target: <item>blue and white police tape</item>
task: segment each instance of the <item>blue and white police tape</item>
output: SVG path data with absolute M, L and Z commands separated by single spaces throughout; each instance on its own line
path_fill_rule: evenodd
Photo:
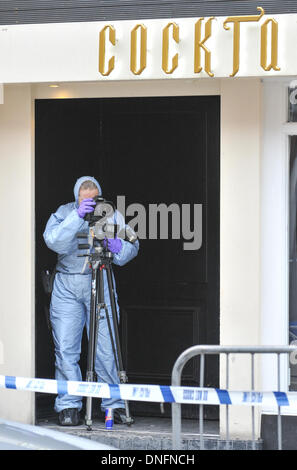
M 297 392 L 269 392 L 247 391 L 230 391 L 214 388 L 207 388 L 179 386 L 144 385 L 134 384 L 108 384 L 96 382 L 60 381 L 49 379 L 28 378 L 11 376 L 0 375 L 0 388 L 28 391 L 53 394 L 65 394 L 88 397 L 88 396 L 102 398 L 116 398 L 131 401 L 160 402 L 190 404 L 221 405 L 245 405 L 279 407 L 289 407 L 291 411 L 297 411 Z

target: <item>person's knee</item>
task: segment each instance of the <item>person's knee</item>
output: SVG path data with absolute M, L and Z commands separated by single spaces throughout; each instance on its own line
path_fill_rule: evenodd
M 76 352 L 77 353 L 71 353 L 66 350 L 64 350 L 64 352 L 61 348 L 60 350 L 56 350 L 56 366 L 65 372 L 73 370 L 73 368 L 77 367 L 78 362 L 80 358 L 80 353 Z

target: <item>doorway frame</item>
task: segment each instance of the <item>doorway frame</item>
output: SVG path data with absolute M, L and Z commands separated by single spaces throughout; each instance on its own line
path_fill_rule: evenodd
M 260 78 L 245 79 L 241 78 L 236 80 L 224 79 L 166 80 L 166 96 L 217 95 L 221 97 L 221 218 L 224 225 L 222 238 L 222 225 L 221 230 L 220 252 L 224 257 L 220 277 L 224 284 L 220 286 L 220 344 L 232 344 L 234 338 L 238 345 L 260 343 L 261 335 L 260 299 L 257 293 L 252 297 L 243 284 L 239 285 L 235 297 L 231 286 L 236 277 L 229 265 L 230 253 L 233 257 L 232 261 L 240 264 L 242 256 L 240 251 L 234 252 L 232 244 L 234 233 L 229 223 L 238 207 L 247 201 L 247 196 L 240 192 L 239 197 L 234 200 L 230 199 L 229 183 L 230 177 L 229 172 L 231 168 L 231 178 L 238 175 L 242 175 L 245 187 L 251 180 L 257 191 L 254 199 L 257 205 L 255 214 L 243 214 L 240 221 L 240 230 L 247 230 L 254 243 L 252 255 L 252 260 L 258 265 L 259 256 L 258 245 L 260 219 L 258 213 L 258 206 L 260 205 L 258 168 L 260 160 L 260 152 L 261 130 L 259 109 L 262 98 L 262 84 Z M 153 80 L 144 82 L 65 83 L 58 89 L 49 88 L 49 84 L 39 84 L 31 85 L 31 97 L 33 109 L 35 99 L 84 98 L 147 96 L 164 96 L 164 80 Z M 236 163 L 238 155 L 251 158 L 246 148 L 242 148 L 242 140 L 238 138 L 241 126 L 246 124 L 252 126 L 254 140 L 252 158 L 252 170 L 257 172 L 246 174 L 238 166 L 234 172 L 230 162 Z M 236 435 L 241 436 L 245 435 L 250 436 L 249 426 L 246 422 L 246 414 L 237 409 L 230 417 L 230 428 L 234 427 Z M 249 287 L 258 289 L 260 280 L 258 268 L 253 273 L 247 272 Z M 241 373 L 244 369 L 240 363 L 236 364 L 233 381 L 234 385 L 242 386 L 241 379 Z M 225 386 L 224 364 L 220 364 L 220 378 L 221 386 Z M 248 105 L 248 116 L 242 116 L 242 105 Z M 225 424 L 225 413 L 222 413 L 219 426 L 223 429 Z M 251 318 L 249 306 L 253 307 Z M 238 99 L 234 100 L 235 93 Z M 251 220 L 256 225 L 251 225 Z
M 283 77 L 285 78 L 263 80 L 263 122 L 262 175 L 262 278 L 262 344 L 270 344 L 289 345 L 289 339 L 289 162 L 290 156 L 289 135 L 297 135 L 297 123 L 291 123 L 287 121 L 288 103 L 288 88 L 294 77 Z M 263 390 L 274 390 L 277 383 L 276 369 L 273 365 L 271 358 L 267 357 L 262 359 L 263 381 Z M 281 390 L 288 390 L 290 381 L 290 366 L 287 358 L 283 357 L 281 361 Z M 276 414 L 273 410 L 268 407 L 263 407 L 262 414 Z M 282 414 L 290 414 L 284 409 Z
M 187 89 L 187 93 L 183 92 L 179 92 L 174 94 L 170 94 L 162 92 L 162 93 L 156 95 L 155 93 L 142 93 L 135 95 L 138 97 L 152 97 L 156 98 L 160 97 L 171 97 L 192 96 L 203 97 L 212 96 L 216 96 L 220 99 L 220 93 L 218 92 L 217 83 L 215 87 L 211 87 L 213 91 L 211 92 L 207 91 L 198 93 L 190 93 L 187 86 L 187 82 L 185 82 L 185 86 Z M 115 96 L 112 94 L 109 96 L 100 96 L 96 95 L 91 97 L 95 99 L 106 98 L 130 98 L 132 99 L 136 96 L 127 95 L 129 96 Z M 68 94 L 67 98 L 74 99 L 81 99 L 90 98 L 90 96 L 83 95 L 79 93 L 75 96 L 72 96 L 72 94 Z M 34 97 L 34 105 L 36 100 L 49 99 L 49 98 L 47 89 L 45 95 L 41 97 L 36 93 L 37 96 Z M 56 99 L 59 98 L 66 98 L 66 97 L 60 94 L 59 96 L 51 96 L 50 98 Z M 220 120 L 220 112 L 218 115 L 218 123 Z M 206 91 L 209 87 L 208 86 L 204 88 Z M 220 175 L 218 184 L 220 185 Z M 219 340 L 219 330 L 217 335 Z M 219 316 L 218 318 L 218 326 L 219 324 Z M 218 291 L 218 297 L 219 295 L 219 289 Z M 220 158 L 220 155 L 217 156 Z

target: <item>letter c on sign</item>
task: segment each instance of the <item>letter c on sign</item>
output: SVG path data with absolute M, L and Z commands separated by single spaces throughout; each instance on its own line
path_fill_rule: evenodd
M 171 21 L 163 30 L 163 34 L 162 57 L 162 67 L 163 71 L 167 74 L 172 74 L 174 71 L 178 66 L 178 54 L 175 54 L 172 60 L 172 66 L 170 70 L 168 65 L 169 59 L 169 29 L 171 25 L 173 28 L 173 33 L 172 33 L 174 41 L 179 44 L 179 27 L 176 23 L 172 22 Z
M 115 29 L 110 25 L 106 25 L 101 31 L 99 35 L 99 72 L 104 76 L 105 76 L 109 75 L 114 68 L 115 62 L 115 58 L 113 55 L 109 60 L 108 65 L 108 69 L 109 70 L 105 71 L 105 64 L 106 42 L 106 30 L 109 29 L 109 40 L 114 47 L 115 45 Z

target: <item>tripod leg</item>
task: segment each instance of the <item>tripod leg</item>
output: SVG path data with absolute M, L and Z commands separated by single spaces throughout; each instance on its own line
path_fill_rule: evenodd
M 116 305 L 115 298 L 113 282 L 112 278 L 111 269 L 110 263 L 107 263 L 106 266 L 107 279 L 108 283 L 108 287 L 110 299 L 112 315 L 113 322 L 115 335 L 115 340 L 117 348 L 118 356 L 119 368 L 119 373 L 124 370 L 123 369 L 123 363 L 120 344 L 120 340 L 118 326 L 118 321 Z
M 89 332 L 88 351 L 87 363 L 86 382 L 95 382 L 95 359 L 96 347 L 97 325 L 97 289 L 98 277 L 96 269 L 92 269 L 91 301 L 90 310 Z M 86 408 L 85 423 L 88 430 L 92 430 L 92 397 L 87 397 L 86 402 Z
M 118 356 L 118 360 L 116 360 L 116 355 L 114 352 L 116 363 L 118 368 L 118 372 L 120 383 L 127 383 L 128 379 L 125 371 L 123 365 L 121 350 L 119 333 L 118 326 L 118 322 L 116 306 L 114 288 L 111 268 L 110 261 L 106 265 L 106 269 L 109 293 L 111 305 L 112 316 L 114 328 L 115 336 L 116 347 Z M 130 416 L 129 405 L 127 400 L 125 400 L 126 420 L 126 424 L 131 425 L 133 421 Z M 108 321 L 108 325 L 110 332 L 110 336 L 114 347 L 113 339 L 110 322 L 108 315 L 107 314 Z
M 113 351 L 117 369 L 121 384 L 122 383 L 126 383 L 127 381 L 127 377 L 125 371 L 121 370 L 120 370 L 119 366 L 118 359 L 115 347 L 112 330 L 107 308 L 105 305 L 105 309 L 108 326 L 111 340 L 112 346 Z M 132 424 L 132 418 L 130 417 L 129 404 L 127 400 L 124 401 L 125 405 L 126 417 L 126 421 L 128 425 Z M 120 375 L 123 374 L 124 372 L 124 375 Z
M 110 337 L 115 361 L 117 370 L 119 371 L 119 364 L 116 349 L 114 340 L 113 335 L 112 329 L 110 321 L 108 309 L 106 305 L 104 304 L 106 318 Z
M 125 371 L 124 370 L 125 376 L 121 379 L 120 372 L 124 371 L 120 371 L 117 354 L 116 352 L 113 334 L 110 321 L 107 307 L 105 306 L 105 310 L 108 326 L 110 336 L 112 345 L 113 352 L 119 377 L 121 383 L 126 383 L 127 379 Z M 128 425 L 132 424 L 132 420 L 130 416 L 129 405 L 127 399 L 123 402 L 125 403 L 126 417 L 127 423 Z

